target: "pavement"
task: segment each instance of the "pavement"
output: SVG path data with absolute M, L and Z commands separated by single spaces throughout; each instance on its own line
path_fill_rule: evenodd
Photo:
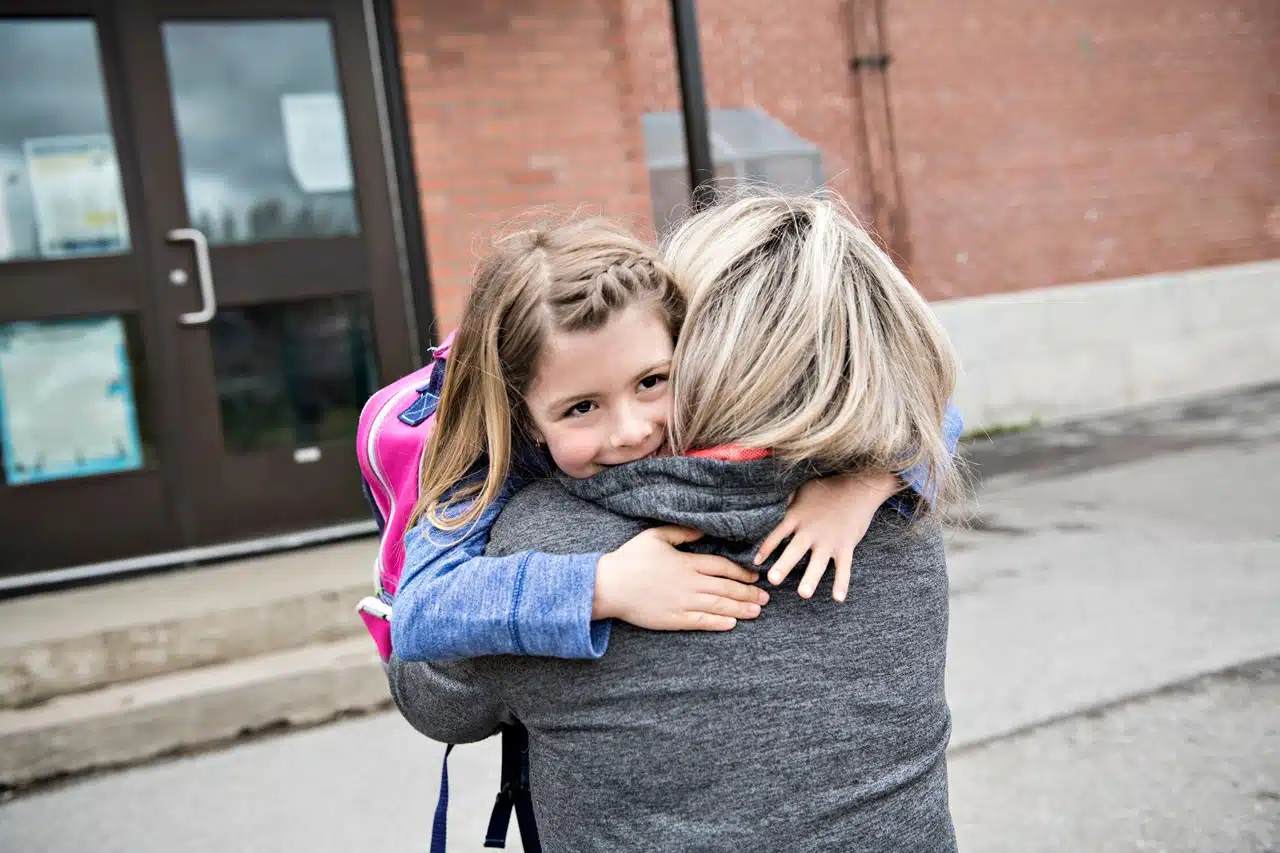
M 977 441 L 970 449 L 983 478 L 969 528 L 949 536 L 952 606 L 948 687 L 955 723 L 951 762 L 952 802 L 963 851 L 1280 851 L 1280 564 L 1280 387 L 1269 388 Z M 0 805 L 0 851 L 343 851 L 374 845 L 388 853 L 425 849 L 439 781 L 441 747 L 418 736 L 392 712 L 249 741 L 233 747 L 44 787 Z M 451 850 L 478 850 L 497 780 L 497 744 L 490 742 L 456 749 L 451 764 Z
M 1041 850 L 1117 853 L 1124 851 L 1162 851 L 1172 853 L 1280 850 L 1280 666 L 1275 658 L 1204 678 L 973 748 L 952 751 L 950 768 L 953 811 L 961 850 L 1007 853 Z

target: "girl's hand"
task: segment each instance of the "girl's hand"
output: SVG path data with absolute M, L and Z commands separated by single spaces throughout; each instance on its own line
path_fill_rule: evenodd
M 722 557 L 691 554 L 677 550 L 675 546 L 701 538 L 702 532 L 676 526 L 664 526 L 643 531 L 614 552 L 605 555 L 598 561 L 592 619 L 616 618 L 650 630 L 686 630 L 727 631 L 734 627 L 738 619 L 754 619 L 768 600 L 768 593 L 753 585 L 759 574 Z
M 836 564 L 833 597 L 836 601 L 845 601 L 850 583 L 853 552 L 865 534 L 876 511 L 887 499 L 902 489 L 902 483 L 895 474 L 886 473 L 873 475 L 842 475 L 808 481 L 796 492 L 781 523 L 765 537 L 754 560 L 756 565 L 763 563 L 789 535 L 792 539 L 769 572 L 768 579 L 774 585 L 780 584 L 807 553 L 811 555 L 798 589 L 801 597 L 811 597 L 833 558 Z

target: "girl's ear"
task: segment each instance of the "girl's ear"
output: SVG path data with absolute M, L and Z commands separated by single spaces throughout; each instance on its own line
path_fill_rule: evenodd
M 539 429 L 533 425 L 529 425 L 529 435 L 538 446 L 545 446 L 546 443 L 545 438 Z

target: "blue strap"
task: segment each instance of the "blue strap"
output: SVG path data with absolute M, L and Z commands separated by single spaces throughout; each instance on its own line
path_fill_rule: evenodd
M 443 360 L 437 360 L 434 364 L 427 381 L 415 389 L 418 393 L 418 397 L 413 400 L 407 408 L 398 415 L 398 419 L 407 426 L 416 427 L 426 421 L 437 410 L 445 372 Z
M 496 798 L 484 844 L 485 848 L 505 848 L 511 813 L 515 811 L 525 853 L 541 853 L 541 847 L 535 819 L 529 785 L 528 742 L 527 729 L 518 724 L 502 726 L 502 754 L 501 789 Z
M 529 786 L 528 752 L 527 733 L 522 725 L 502 726 L 502 788 L 497 798 L 484 844 L 485 848 L 504 848 L 511 812 L 515 811 L 524 849 L 528 853 L 542 853 Z M 430 853 L 446 853 L 446 831 L 448 800 L 448 775 L 447 762 L 454 745 L 447 745 L 442 763 L 441 786 L 433 823 Z
M 448 798 L 449 794 L 447 761 L 454 745 L 447 745 L 442 763 L 442 768 L 440 792 L 434 816 L 430 849 L 430 853 L 446 853 L 446 841 Z
M 537 828 L 530 791 L 526 789 L 515 799 L 514 806 L 521 835 L 522 844 L 526 853 L 543 853 Z
M 514 804 L 509 791 L 503 790 L 497 796 L 490 818 L 483 847 L 488 848 L 505 849 L 510 817 Z
M 435 412 L 439 401 L 437 396 L 423 390 L 419 395 L 397 418 L 407 426 L 416 427 L 423 423 Z

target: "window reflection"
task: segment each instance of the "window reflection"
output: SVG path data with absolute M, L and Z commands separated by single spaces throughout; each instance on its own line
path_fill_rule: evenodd
M 94 23 L 86 20 L 0 19 L 0 261 L 59 258 L 125 252 L 130 248 L 128 226 Z
M 822 154 L 817 145 L 803 138 L 761 108 L 712 109 L 709 114 L 711 151 L 716 192 L 741 184 L 772 187 L 787 192 L 809 192 L 823 185 Z M 690 191 L 683 117 L 679 112 L 645 113 L 641 119 L 645 142 L 646 163 L 649 172 L 655 229 L 659 235 L 667 233 L 689 210 Z
M 210 325 L 225 450 L 241 452 L 273 448 L 289 448 L 335 439 L 354 440 L 360 409 L 376 387 L 371 333 L 362 301 L 352 296 L 222 309 Z
M 191 221 L 214 245 L 355 234 L 359 231 L 346 126 L 329 23 L 325 21 L 296 20 L 277 22 L 170 22 L 162 26 L 183 165 L 183 179 Z

